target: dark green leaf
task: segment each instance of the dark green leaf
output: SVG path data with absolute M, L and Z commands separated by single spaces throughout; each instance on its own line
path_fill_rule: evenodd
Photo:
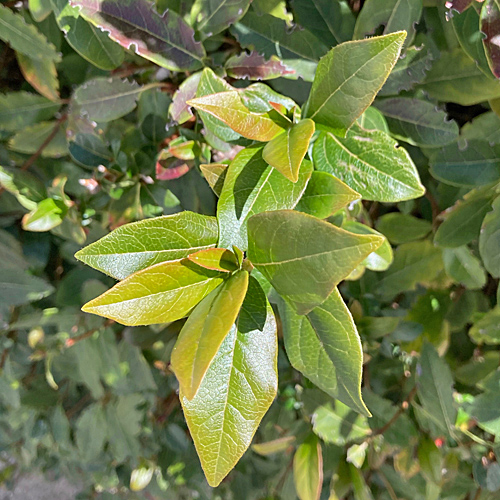
M 53 287 L 40 278 L 23 273 L 18 269 L 15 268 L 11 269 L 2 269 L 0 276 L 0 306 L 18 306 L 39 300 L 53 293 L 54 291 Z
M 479 249 L 486 269 L 492 276 L 497 278 L 500 277 L 500 198 L 496 198 L 492 206 L 493 210 L 487 214 L 483 221 L 479 239 Z
M 481 289 L 486 283 L 487 277 L 479 259 L 478 260 L 466 246 L 455 248 L 446 248 L 443 252 L 443 260 L 446 273 L 455 281 L 470 289 Z
M 390 242 L 394 244 L 401 244 L 421 239 L 428 235 L 432 229 L 432 223 L 426 220 L 397 212 L 393 212 L 380 217 L 377 221 L 376 229 L 387 237 Z
M 200 31 L 207 37 L 217 34 L 232 25 L 244 16 L 252 0 L 196 0 L 191 11 L 191 19 L 193 27 L 197 30 Z

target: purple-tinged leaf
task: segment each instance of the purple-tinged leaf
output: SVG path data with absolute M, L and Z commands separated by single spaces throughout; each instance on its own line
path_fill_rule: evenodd
M 445 5 L 449 9 L 451 9 L 461 13 L 471 6 L 474 0 L 447 0 Z
M 500 0 L 486 0 L 481 11 L 481 30 L 486 36 L 483 41 L 487 59 L 491 70 L 496 77 L 500 79 Z
M 295 73 L 295 70 L 288 68 L 280 61 L 278 57 L 273 56 L 268 60 L 262 55 L 257 52 L 253 51 L 248 54 L 246 52 L 230 57 L 226 63 L 225 67 L 229 76 L 240 79 L 248 78 L 250 80 L 268 80 Z
M 202 74 L 202 72 L 198 72 L 188 77 L 179 87 L 175 93 L 169 111 L 171 118 L 179 124 L 184 123 L 194 116 L 190 106 L 185 102 L 195 97 Z
M 174 71 L 191 71 L 202 67 L 205 54 L 202 44 L 194 40 L 194 32 L 178 14 L 171 10 L 166 11 L 163 15 L 159 15 L 152 3 L 147 0 L 71 0 L 71 5 L 80 7 L 80 12 L 83 17 L 103 30 L 108 32 L 111 38 L 127 49 L 134 47 L 135 53 L 161 66 Z

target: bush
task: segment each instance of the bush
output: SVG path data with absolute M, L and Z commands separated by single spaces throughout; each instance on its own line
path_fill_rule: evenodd
M 497 458 L 500 430 L 499 311 L 500 241 L 500 7 L 497 0 L 474 1 L 314 0 L 156 0 L 33 0 L 0 6 L 0 188 L 0 324 L 0 444 L 3 454 L 2 482 L 12 486 L 19 472 L 36 469 L 73 478 L 83 485 L 79 498 L 357 500 L 419 499 L 494 500 L 500 492 L 500 467 Z

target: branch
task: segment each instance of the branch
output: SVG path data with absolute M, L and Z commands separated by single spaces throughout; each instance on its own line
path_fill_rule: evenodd
M 108 319 L 104 324 L 99 327 L 92 329 L 77 336 L 70 338 L 65 341 L 65 348 L 69 348 L 75 345 L 76 343 L 88 338 L 89 338 L 95 333 L 103 328 L 107 328 L 107 327 L 112 325 L 115 321 Z

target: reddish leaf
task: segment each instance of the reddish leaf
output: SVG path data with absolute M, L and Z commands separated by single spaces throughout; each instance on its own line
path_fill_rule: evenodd
M 262 55 L 257 52 L 253 51 L 248 54 L 246 52 L 230 57 L 226 64 L 226 69 L 229 76 L 240 79 L 247 78 L 250 80 L 268 80 L 295 73 L 295 70 L 287 68 L 275 55 L 268 60 Z
M 481 11 L 481 31 L 487 36 L 483 40 L 484 47 L 490 68 L 493 74 L 500 79 L 500 0 L 486 0 Z
M 156 176 L 157 180 L 172 180 L 177 179 L 188 173 L 190 168 L 183 160 L 170 158 L 168 163 L 158 160 L 156 166 Z
M 464 12 L 465 10 L 471 6 L 474 0 L 447 0 L 445 5 L 448 9 L 452 9 L 460 13 Z M 485 1 L 483 0 L 477 0 L 475 1 L 481 2 Z

